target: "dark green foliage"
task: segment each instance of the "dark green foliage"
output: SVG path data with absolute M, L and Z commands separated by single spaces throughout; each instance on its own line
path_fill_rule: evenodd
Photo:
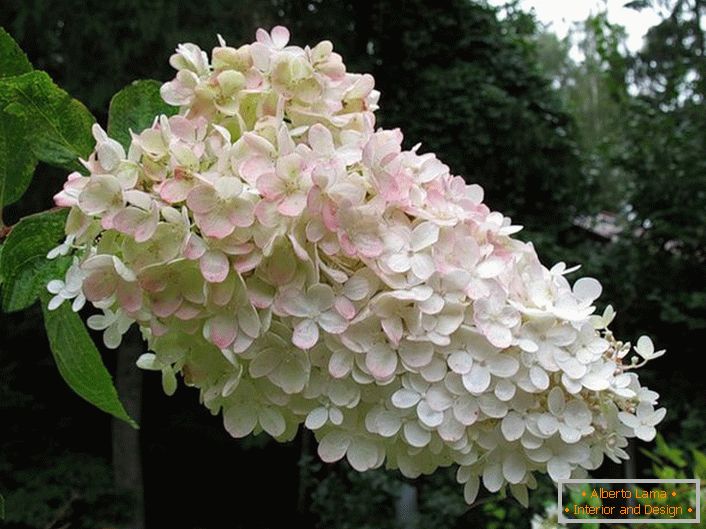
M 137 133 L 151 126 L 157 116 L 164 114 L 168 116 L 175 115 L 178 109 L 167 104 L 162 100 L 159 91 L 161 83 L 153 80 L 144 80 L 134 82 L 121 90 L 111 98 L 107 133 L 110 137 L 120 142 L 127 151 L 131 142 L 130 131 Z
M 11 77 L 23 74 L 32 71 L 32 66 L 24 52 L 20 48 L 4 28 L 0 28 L 0 78 Z
M 45 309 L 50 296 L 44 293 L 41 297 L 45 328 L 51 350 L 61 375 L 70 387 L 81 397 L 101 410 L 127 422 L 137 429 L 137 424 L 130 418 L 120 402 L 109 373 L 104 365 L 99 352 L 88 333 L 80 316 L 73 311 L 67 302 L 54 310 Z
M 49 164 L 71 170 L 82 169 L 78 158 L 87 158 L 96 143 L 90 133 L 94 118 L 82 103 L 72 98 L 63 90 L 57 86 L 45 72 L 35 71 L 0 81 L 0 87 L 4 93 L 2 100 L 5 112 L 19 118 L 26 143 L 37 158 Z
M 67 522 L 74 529 L 92 529 L 103 526 L 109 526 L 123 519 L 125 510 L 129 505 L 128 499 L 113 487 L 110 468 L 103 459 L 81 454 L 51 455 L 45 459 L 33 458 L 25 468 L 17 468 L 4 458 L 0 459 L 0 472 L 12 476 L 11 480 L 5 482 L 7 509 L 4 528 L 13 529 L 22 529 L 66 526 Z
M 64 237 L 64 227 L 67 215 L 67 211 L 51 211 L 26 217 L 16 224 L 5 241 L 0 259 L 0 276 L 2 280 L 2 311 L 11 312 L 25 309 L 34 303 L 41 293 L 45 292 L 48 281 L 54 278 L 62 277 L 70 262 L 70 257 L 61 257 L 55 260 L 47 260 L 47 253 L 61 242 Z
M 530 39 L 537 29 L 532 19 L 521 13 L 509 16 L 502 22 L 498 21 L 495 10 L 466 1 L 448 0 L 431 4 L 420 0 L 411 2 L 385 2 L 376 4 L 371 39 L 377 60 L 375 75 L 382 90 L 381 111 L 384 126 L 401 126 L 409 146 L 422 141 L 422 151 L 434 151 L 450 167 L 453 174 L 462 174 L 467 181 L 483 185 L 489 205 L 511 216 L 519 223 L 548 230 L 569 223 L 578 194 L 567 196 L 566 191 L 579 185 L 579 168 L 571 136 L 571 123 L 538 67 L 535 48 Z M 553 218 L 552 225 L 546 226 L 546 218 Z
M 209 51 L 220 32 L 231 45 L 251 41 L 257 26 L 288 25 L 296 45 L 331 39 L 351 71 L 373 72 L 382 95 L 379 125 L 402 128 L 408 148 L 422 141 L 421 152 L 434 151 L 456 173 L 485 186 L 488 204 L 529 228 L 519 237 L 535 242 L 544 262 L 583 263 L 582 274 L 595 276 L 605 285 L 604 302 L 616 306 L 615 334 L 630 340 L 647 331 L 669 354 L 642 372 L 646 382 L 660 391 L 669 411 L 666 432 L 673 448 L 638 455 L 638 469 L 645 470 L 648 457 L 658 458 L 654 472 L 681 472 L 674 450 L 691 466 L 704 469 L 703 455 L 687 458 L 687 449 L 704 447 L 705 407 L 701 371 L 684 367 L 700 355 L 706 332 L 706 283 L 704 245 L 706 238 L 706 142 L 704 34 L 698 23 L 706 9 L 702 0 L 662 0 L 668 17 L 651 31 L 644 51 L 631 57 L 620 47 L 625 34 L 600 13 L 585 22 L 580 46 L 586 60 L 577 65 L 569 59 L 567 44 L 538 28 L 533 18 L 512 5 L 502 17 L 484 3 L 461 0 L 388 0 L 378 1 L 287 0 L 172 2 L 165 0 L 5 0 L 0 22 L 19 42 L 35 66 L 52 76 L 37 72 L 6 32 L 0 31 L 0 185 L 0 204 L 17 204 L 5 212 L 5 219 L 48 207 L 67 171 L 53 175 L 40 163 L 33 185 L 23 197 L 37 159 L 77 169 L 76 157 L 90 152 L 92 117 L 79 100 L 105 125 L 112 96 L 108 131 L 126 145 L 129 131 L 149 125 L 155 113 L 173 111 L 157 99 L 158 84 L 174 75 L 166 60 L 178 42 L 193 41 Z M 207 527 L 273 525 L 272 520 L 284 520 L 292 526 L 360 529 L 394 527 L 396 500 L 405 481 L 397 474 L 380 471 L 357 474 L 344 465 L 323 466 L 304 449 L 296 510 L 295 446 L 266 445 L 261 456 L 237 454 L 241 448 L 197 407 L 191 392 L 168 401 L 160 396 L 147 399 L 144 440 L 148 514 L 154 527 Z M 3 316 L 0 328 L 9 339 L 0 345 L 0 409 L 9 419 L 0 441 L 0 490 L 7 498 L 8 521 L 16 528 L 46 527 L 75 491 L 80 497 L 61 522 L 89 528 L 118 522 L 123 503 L 112 501 L 106 455 L 63 434 L 89 426 L 86 437 L 107 452 L 108 424 L 93 416 L 77 425 L 69 417 L 84 417 L 88 408 L 62 388 L 58 375 L 49 389 L 27 383 L 50 374 L 50 354 L 22 355 L 23 349 L 46 350 L 36 305 L 22 316 Z M 419 529 L 528 527 L 531 515 L 513 500 L 498 498 L 468 511 L 451 471 L 413 481 L 419 495 Z M 34 267 L 48 243 L 32 254 L 31 264 L 2 278 L 7 309 L 32 304 L 45 270 Z M 577 215 L 592 215 L 604 209 L 614 214 L 622 232 L 612 241 L 573 225 Z M 257 479 L 233 516 L 233 491 L 214 490 L 214 473 Z M 65 305 L 58 314 L 83 342 L 78 350 L 98 358 L 85 330 Z M 277 492 L 276 508 L 262 514 L 253 498 Z M 530 499 L 534 513 L 551 497 L 545 482 Z M 37 443 L 48 431 L 62 435 L 50 451 Z M 36 400 L 52 401 L 56 397 L 63 404 L 51 413 L 39 411 Z M 18 109 L 18 98 L 35 101 L 49 112 Z M 172 511 L 175 503 L 185 506 L 196 496 L 188 518 Z M 73 126 L 64 130 L 54 117 L 64 112 Z M 635 10 L 658 0 L 629 1 Z M 107 384 L 109 373 L 99 364 L 96 372 Z M 140 77 L 160 80 L 127 86 Z M 23 140 L 33 130 L 40 141 Z M 109 390 L 112 411 L 120 410 Z M 9 240 L 1 251 L 15 253 Z

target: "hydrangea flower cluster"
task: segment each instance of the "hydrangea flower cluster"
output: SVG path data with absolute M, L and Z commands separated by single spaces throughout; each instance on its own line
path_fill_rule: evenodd
M 235 49 L 221 40 L 210 56 L 193 44 L 181 44 L 170 60 L 177 77 L 161 87 L 164 101 L 180 108 L 178 116 L 157 116 L 151 128 L 134 132 L 128 151 L 95 125 L 96 150 L 84 164 L 90 175 L 72 173 L 55 202 L 70 209 L 64 242 L 52 255 L 72 253 L 75 259 L 64 280 L 49 282 L 52 309 L 69 299 L 77 311 L 88 301 L 102 312 L 87 319 L 89 327 L 103 331 L 106 345 L 115 349 L 129 326 L 137 323 L 150 350 L 137 361 L 140 368 L 161 371 L 164 391 L 174 393 L 179 374 L 185 385 L 199 388 L 203 404 L 214 414 L 222 413 L 226 430 L 236 438 L 263 431 L 279 440 L 292 439 L 301 424 L 315 433 L 320 457 L 328 463 L 344 458 L 359 472 L 386 464 L 410 478 L 455 464 L 469 504 L 475 500 L 481 481 L 491 493 L 506 487 L 523 502 L 539 471 L 559 480 L 597 468 L 605 457 L 625 460 L 627 437 L 651 440 L 666 410 L 654 410 L 659 395 L 641 386 L 632 369 L 642 364 L 624 361 L 632 346 L 616 340 L 607 328 L 614 314 L 610 306 L 601 317 L 592 314 L 602 286 L 592 277 L 568 283 L 563 262 L 549 269 L 541 264 L 532 245 L 512 238 L 521 227 L 484 204 L 482 187 L 467 184 L 431 153 L 402 149 L 402 132 L 374 128 L 378 97 L 372 76 L 349 73 L 328 40 L 307 48 L 288 45 L 289 31 L 277 26 L 270 33 L 258 29 L 256 42 Z M 660 355 L 645 336 L 635 349 L 645 362 Z

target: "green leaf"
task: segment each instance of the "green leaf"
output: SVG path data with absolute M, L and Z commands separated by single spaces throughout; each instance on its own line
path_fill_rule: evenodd
M 4 520 L 5 518 L 5 503 L 4 498 L 0 493 L 0 520 Z
M 0 208 L 13 203 L 20 199 L 26 191 L 32 179 L 37 162 L 35 157 L 24 139 L 24 131 L 22 123 L 17 117 L 0 110 Z
M 0 27 L 0 78 L 16 76 L 32 71 L 33 69 L 31 64 L 27 57 L 11 36 L 4 28 Z
M 95 143 L 90 130 L 95 119 L 82 103 L 70 97 L 67 93 L 57 86 L 45 72 L 35 71 L 15 77 L 0 80 L 0 92 L 6 92 L 0 97 L 0 101 L 9 102 L 4 110 L 20 118 L 25 132 L 25 138 L 37 158 L 49 164 L 70 170 L 83 169 L 77 158 L 87 158 L 92 151 Z
M 13 228 L 6 240 L 0 258 L 0 276 L 3 280 L 2 287 L 2 309 L 7 312 L 22 310 L 34 303 L 40 292 L 44 292 L 46 283 L 53 278 L 62 278 L 71 261 L 68 257 L 51 260 L 46 259 L 47 253 L 59 244 L 64 236 L 64 228 L 67 210 L 58 210 L 31 215 L 20 220 Z
M 702 479 L 706 479 L 706 455 L 702 452 L 692 448 L 692 453 L 694 460 L 695 464 L 694 473 L 694 477 Z
M 669 446 L 662 435 L 658 434 L 656 438 L 656 453 L 669 460 L 672 464 L 678 468 L 683 468 L 687 465 L 687 461 L 684 459 L 682 451 L 677 448 Z
M 42 297 L 42 307 L 49 344 L 59 371 L 66 383 L 81 397 L 101 410 L 138 428 L 137 423 L 128 415 L 120 401 L 111 376 L 104 364 L 98 351 L 78 314 L 73 312 L 67 302 L 55 310 L 49 312 L 47 305 L 50 295 L 46 292 Z
M 160 89 L 161 83 L 153 80 L 138 80 L 127 86 L 114 95 L 110 103 L 108 125 L 108 135 L 119 142 L 127 150 L 131 141 L 129 130 L 138 133 L 151 126 L 156 116 L 163 114 L 171 116 L 177 113 L 178 108 L 165 103 L 160 95 Z
M 0 107 L 0 207 L 14 203 L 23 195 L 30 183 L 36 164 L 36 160 L 24 139 L 22 124 L 17 118 L 6 113 Z M 24 74 L 33 71 L 32 65 L 15 41 L 4 29 L 0 26 L 0 79 Z M 4 100 L 4 95 L 0 101 Z

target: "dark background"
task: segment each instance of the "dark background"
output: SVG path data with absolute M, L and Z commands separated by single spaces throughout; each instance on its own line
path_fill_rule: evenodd
M 17 40 L 37 69 L 45 69 L 60 86 L 85 103 L 103 125 L 111 95 L 134 79 L 151 78 L 166 82 L 173 74 L 167 60 L 178 42 L 193 42 L 210 51 L 219 32 L 232 45 L 253 41 L 255 28 L 284 24 L 291 30 L 293 43 L 304 46 L 329 38 L 351 71 L 372 72 L 382 93 L 379 125 L 403 128 L 408 148 L 419 141 L 469 181 L 485 186 L 487 203 L 526 227 L 519 237 L 534 241 L 546 265 L 560 260 L 584 264 L 583 273 L 599 278 L 604 285 L 603 304 L 612 303 L 619 313 L 613 331 L 627 341 L 647 332 L 669 354 L 643 369 L 641 377 L 660 394 L 669 411 L 661 430 L 670 446 L 703 449 L 706 423 L 702 362 L 706 323 L 705 235 L 706 225 L 706 139 L 704 30 L 699 20 L 706 15 L 706 5 L 699 0 L 662 0 L 664 21 L 650 30 L 642 52 L 630 55 L 623 46 L 624 33 L 599 13 L 575 28 L 572 38 L 584 54 L 580 62 L 568 58 L 569 41 L 559 39 L 514 5 L 501 9 L 468 0 L 297 1 L 293 0 L 172 2 L 167 0 L 3 0 L 0 22 Z M 224 431 L 221 421 L 199 406 L 196 392 L 182 387 L 171 399 L 162 394 L 158 375 L 144 375 L 140 439 L 144 484 L 115 485 L 110 420 L 75 396 L 61 380 L 49 354 L 37 307 L 0 319 L 0 492 L 5 496 L 8 528 L 168 527 L 172 529 L 314 527 L 357 529 L 398 527 L 394 508 L 405 481 L 394 472 L 353 473 L 343 465 L 317 464 L 312 440 L 307 435 L 281 446 L 261 437 L 236 442 Z M 498 498 L 469 511 L 450 472 L 411 483 L 418 495 L 417 526 L 425 529 L 463 527 L 528 527 L 531 516 L 514 502 Z M 41 165 L 28 195 L 4 213 L 7 221 L 48 207 L 66 175 Z M 628 472 L 647 477 L 655 471 L 649 458 L 635 449 L 636 461 Z M 537 511 L 552 492 L 543 481 L 531 504 Z M 133 514 L 144 492 L 146 524 Z M 606 466 L 600 474 L 619 476 L 623 469 Z M 106 363 L 115 369 L 116 352 L 105 352 Z M 651 2 L 630 1 L 635 10 Z

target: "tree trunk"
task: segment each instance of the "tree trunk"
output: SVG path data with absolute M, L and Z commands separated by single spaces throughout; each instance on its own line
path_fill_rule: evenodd
M 132 510 L 127 514 L 125 524 L 121 527 L 125 529 L 145 529 L 144 494 L 140 439 L 140 432 L 124 422 L 114 418 L 112 422 L 112 460 L 115 486 L 132 497 Z M 143 373 L 135 364 L 137 358 L 143 351 L 143 344 L 138 332 L 133 329 L 125 335 L 122 345 L 117 354 L 116 387 L 127 413 L 139 423 L 141 418 L 142 400 L 142 387 Z

